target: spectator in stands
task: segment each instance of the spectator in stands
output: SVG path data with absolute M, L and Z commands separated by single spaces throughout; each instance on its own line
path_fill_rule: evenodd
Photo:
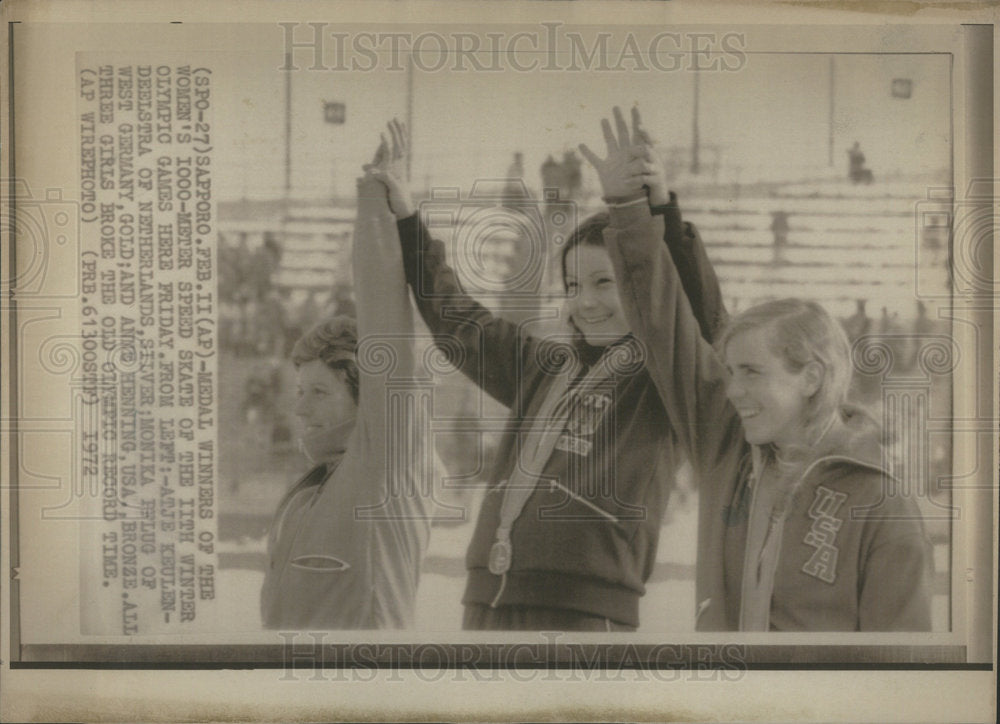
M 237 354 L 249 354 L 253 352 L 253 331 L 251 323 L 255 302 L 255 290 L 252 280 L 253 255 L 248 247 L 246 232 L 240 232 L 238 244 L 231 258 L 227 259 L 227 268 L 233 277 L 233 299 L 237 314 L 234 329 L 233 340 Z
M 873 321 L 867 314 L 866 307 L 867 299 L 856 299 L 856 312 L 843 321 L 844 330 L 849 342 L 853 346 L 863 337 L 872 333 L 873 327 Z M 881 376 L 877 374 L 870 374 L 858 373 L 853 376 L 851 392 L 854 398 L 866 404 L 872 404 L 878 401 L 880 392 Z
M 849 178 L 852 183 L 872 183 L 874 179 L 872 171 L 864 167 L 865 163 L 865 154 L 861 151 L 859 142 L 855 141 L 852 147 L 848 150 L 849 162 Z
M 785 263 L 785 248 L 787 247 L 789 230 L 788 213 L 783 211 L 771 212 L 772 218 L 772 223 L 770 227 L 773 234 L 773 264 L 777 265 Z
M 582 190 L 582 179 L 581 160 L 572 150 L 564 151 L 562 166 L 565 175 L 567 192 L 566 198 L 574 200 L 579 198 Z
M 255 298 L 259 300 L 266 298 L 271 292 L 273 285 L 273 275 L 279 270 L 282 256 L 282 250 L 281 245 L 273 232 L 265 232 L 263 243 L 252 256 L 251 267 L 251 281 L 253 285 Z
M 356 306 L 350 285 L 343 283 L 339 283 L 334 286 L 333 299 L 336 315 L 343 315 L 352 317 L 356 316 Z
M 865 335 L 869 333 L 872 323 L 871 319 L 866 312 L 867 299 L 856 299 L 856 312 L 844 322 L 844 328 L 849 340 L 852 344 Z
M 513 160 L 507 171 L 507 179 L 523 179 L 524 173 L 523 156 L 523 152 L 515 152 Z
M 921 301 L 916 302 L 917 313 L 912 326 L 912 336 L 910 340 L 910 347 L 908 352 L 907 369 L 912 369 L 916 367 L 921 347 L 934 332 L 934 322 L 928 317 L 926 305 Z
M 244 383 L 244 396 L 242 406 L 242 416 L 244 421 L 249 424 L 256 424 L 261 421 L 270 419 L 273 415 L 276 398 L 273 393 L 271 385 L 272 371 L 264 362 L 256 364 Z
M 565 186 L 565 175 L 561 166 L 550 153 L 539 169 L 542 180 L 542 186 L 546 189 L 555 188 L 561 191 Z
M 256 335 L 256 341 L 255 348 L 257 353 L 264 356 L 280 356 L 284 354 L 286 343 L 285 338 L 287 322 L 287 314 L 282 297 L 277 290 L 272 290 L 266 297 L 258 301 L 253 327 Z

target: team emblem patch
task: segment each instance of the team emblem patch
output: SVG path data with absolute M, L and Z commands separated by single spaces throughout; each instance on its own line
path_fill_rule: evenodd
M 574 437 L 567 434 L 563 433 L 557 441 L 555 447 L 559 450 L 572 453 L 584 457 L 589 454 L 592 447 L 591 441 L 580 437 Z
M 556 449 L 582 456 L 588 455 L 592 447 L 592 442 L 586 438 L 593 436 L 599 425 L 611 406 L 612 399 L 610 395 L 602 392 L 591 392 L 575 395 L 565 432 L 561 435 L 556 444 Z
M 566 430 L 573 436 L 582 436 L 593 435 L 604 416 L 610 408 L 612 400 L 611 395 L 601 392 L 591 392 L 576 395 Z
M 836 580 L 836 569 L 839 550 L 835 544 L 837 534 L 844 521 L 835 515 L 847 498 L 846 494 L 818 486 L 815 492 L 815 497 L 807 513 L 813 522 L 810 529 L 803 539 L 804 543 L 815 548 L 814 552 L 802 567 L 803 572 L 831 584 Z

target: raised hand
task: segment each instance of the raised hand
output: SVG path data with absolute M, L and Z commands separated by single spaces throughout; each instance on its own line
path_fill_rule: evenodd
M 669 201 L 669 191 L 667 186 L 665 161 L 658 146 L 650 135 L 642 125 L 640 113 L 637 106 L 633 106 L 631 111 L 633 131 L 632 138 L 633 142 L 644 147 L 644 158 L 651 165 L 647 172 L 643 173 L 644 183 L 648 191 L 650 206 L 659 206 L 666 205 Z
M 405 124 L 395 118 L 387 124 L 391 143 L 383 132 L 380 144 L 371 163 L 362 168 L 386 187 L 390 209 L 397 218 L 405 218 L 414 214 L 415 208 L 406 178 L 406 164 L 408 149 Z
M 645 193 L 644 187 L 649 177 L 655 173 L 654 164 L 650 159 L 650 152 L 646 144 L 639 139 L 634 138 L 625 121 L 620 107 L 613 107 L 617 138 L 608 119 L 602 119 L 602 128 L 607 148 L 607 158 L 601 159 L 583 143 L 579 147 L 581 153 L 597 171 L 602 188 L 604 198 L 608 200 L 618 200 L 630 198 L 636 198 Z

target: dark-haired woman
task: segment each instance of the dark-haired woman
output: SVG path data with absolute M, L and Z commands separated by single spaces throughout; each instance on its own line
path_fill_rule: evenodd
M 574 332 L 571 344 L 525 335 L 519 327 L 495 315 L 466 294 L 445 259 L 444 248 L 422 225 L 402 175 L 379 171 L 375 175 L 386 184 L 391 209 L 397 218 L 407 281 L 413 289 L 419 311 L 442 349 L 469 378 L 512 411 L 466 557 L 468 579 L 464 597 L 464 628 L 495 630 L 633 630 L 639 625 L 638 608 L 655 561 L 660 526 L 679 460 L 663 406 L 644 364 L 644 351 L 631 333 L 621 309 L 613 267 L 602 242 L 607 216 L 587 219 L 569 239 L 562 259 L 568 320 Z M 647 180 L 648 195 L 641 202 L 670 217 L 665 239 L 679 266 L 689 271 L 684 286 L 709 339 L 724 316 L 718 285 L 693 226 L 682 224 L 661 173 Z M 405 156 L 405 129 L 396 121 L 390 124 L 394 156 Z M 605 200 L 612 208 L 623 200 L 608 196 Z

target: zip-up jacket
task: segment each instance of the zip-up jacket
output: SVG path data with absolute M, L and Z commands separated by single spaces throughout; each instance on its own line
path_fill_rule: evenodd
M 469 574 L 463 602 L 497 606 L 522 605 L 571 609 L 604 617 L 631 626 L 638 626 L 638 602 L 654 564 L 661 520 L 673 482 L 676 458 L 673 435 L 659 397 L 645 368 L 642 346 L 630 335 L 604 349 L 587 346 L 579 337 L 541 338 L 523 334 L 517 325 L 496 316 L 464 292 L 453 270 L 446 264 L 444 244 L 432 238 L 416 214 L 398 222 L 405 269 L 420 312 L 440 348 L 463 373 L 511 411 L 465 561 Z M 503 498 L 526 436 L 559 373 L 570 364 L 579 364 L 580 375 L 571 383 L 569 416 L 531 494 L 512 526 L 510 569 L 499 575 L 490 572 L 488 561 L 500 521 Z M 725 317 L 716 279 L 694 227 L 678 223 L 668 241 L 680 264 L 697 273 L 687 279 L 706 329 L 715 329 Z M 606 365 L 609 375 L 594 387 L 582 384 L 584 374 L 598 364 Z
M 411 417 L 386 415 L 390 405 L 388 381 L 412 379 L 414 364 L 412 346 L 413 318 L 402 270 L 394 218 L 390 213 L 382 185 L 373 179 L 359 181 L 359 200 L 353 250 L 355 289 L 358 299 L 359 400 L 356 426 L 340 458 L 316 467 L 288 492 L 275 515 L 268 542 L 268 565 L 261 594 L 262 619 L 266 628 L 307 629 L 350 629 L 405 628 L 413 625 L 415 599 L 421 562 L 428 543 L 432 500 L 421 477 L 434 453 Z M 405 411 L 411 405 L 397 397 L 392 408 Z M 400 459 L 403 450 L 411 456 Z
M 605 238 L 619 282 L 620 297 L 633 332 L 645 344 L 648 369 L 658 389 L 679 443 L 689 454 L 700 484 L 697 578 L 697 627 L 702 630 L 928 630 L 930 626 L 930 551 L 917 505 L 884 470 L 876 437 L 856 420 L 849 419 L 826 436 L 814 460 L 805 467 L 792 500 L 781 515 L 771 517 L 769 539 L 759 560 L 745 561 L 748 521 L 752 518 L 754 461 L 762 456 L 746 443 L 738 414 L 726 396 L 727 373 L 713 348 L 702 338 L 672 262 L 658 242 L 663 224 L 679 224 L 679 212 L 660 221 L 641 208 L 613 209 Z M 766 600 L 740 601 L 747 574 L 769 582 L 755 592 Z M 765 611 L 763 618 L 745 615 L 753 609 Z

